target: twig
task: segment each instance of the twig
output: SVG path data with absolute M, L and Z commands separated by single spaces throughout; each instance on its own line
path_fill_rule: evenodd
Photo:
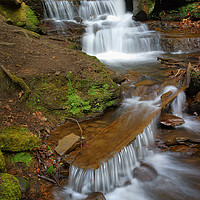
M 59 187 L 63 188 L 63 186 L 57 181 L 56 177 L 52 174 L 52 176 L 54 180 Z
M 82 137 L 83 131 L 78 121 L 79 120 L 77 120 L 73 118 L 69 118 L 65 117 L 65 119 L 71 120 L 75 121 L 78 125 L 81 132 L 80 134 L 81 140 L 81 152 L 82 150 Z
M 39 175 L 38 173 L 38 177 L 48 181 L 52 183 L 57 184 L 56 181 L 50 178 L 43 175 Z

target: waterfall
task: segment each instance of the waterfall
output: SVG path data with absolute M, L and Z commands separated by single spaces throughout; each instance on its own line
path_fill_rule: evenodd
M 95 19 L 86 22 L 87 26 L 86 32 L 83 37 L 82 44 L 83 51 L 90 55 L 96 55 L 99 59 L 104 58 L 106 53 L 113 57 L 113 54 L 116 58 L 121 54 L 131 55 L 134 54 L 150 52 L 157 51 L 161 50 L 159 42 L 159 35 L 154 31 L 149 30 L 146 24 L 134 21 L 131 13 L 124 13 L 125 2 L 120 0 L 116 0 L 113 6 L 114 11 L 108 15 L 100 15 Z
M 46 20 L 49 19 L 55 21 L 60 22 L 60 21 L 73 20 L 75 16 L 76 9 L 73 4 L 72 2 L 66 1 L 60 1 L 50 0 L 46 0 L 43 2 L 44 12 L 44 16 Z
M 142 133 L 138 135 L 134 141 L 129 145 L 125 147 L 117 154 L 112 158 L 102 164 L 99 168 L 95 170 L 91 169 L 86 171 L 75 166 L 71 166 L 70 172 L 69 187 L 76 191 L 81 193 L 98 192 L 100 191 L 104 193 L 111 191 L 116 187 L 121 186 L 132 177 L 131 172 L 132 174 L 133 169 L 138 165 L 139 161 L 143 160 L 146 156 L 152 153 L 148 148 L 154 144 L 154 130 L 155 124 L 154 120 L 146 127 Z
M 82 41 L 82 47 L 83 51 L 90 55 L 96 56 L 101 60 L 106 58 L 122 58 L 127 55 L 133 58 L 133 54 L 157 52 L 161 50 L 159 42 L 159 36 L 157 32 L 149 30 L 147 25 L 133 20 L 131 13 L 126 13 L 125 8 L 125 0 L 111 0 L 81 1 L 79 6 L 74 6 L 72 2 L 65 1 L 45 0 L 44 3 L 44 11 L 45 19 L 50 19 L 57 23 L 57 27 L 63 26 L 61 22 L 65 22 L 68 20 L 74 20 L 74 18 L 78 16 L 83 20 L 83 22 L 87 27 L 86 32 L 83 36 Z M 144 60 L 145 56 L 142 56 L 142 60 Z

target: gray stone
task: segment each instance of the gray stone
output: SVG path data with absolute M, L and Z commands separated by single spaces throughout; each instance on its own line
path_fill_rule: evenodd
M 80 140 L 80 137 L 72 133 L 72 134 L 66 136 L 60 140 L 58 141 L 58 145 L 55 149 L 55 150 L 58 154 L 62 156 L 63 155 L 67 153 L 73 146 L 74 145 Z

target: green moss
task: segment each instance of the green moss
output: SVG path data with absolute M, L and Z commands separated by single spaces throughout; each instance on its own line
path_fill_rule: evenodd
M 16 8 L 4 5 L 0 5 L 0 13 L 9 20 L 13 22 L 13 23 L 17 25 L 17 23 L 21 23 L 21 25 L 25 25 L 26 23 L 26 7 L 25 3 L 22 3 L 20 7 L 18 8 Z
M 26 23 L 25 28 L 31 31 L 37 31 L 38 29 L 38 27 L 39 23 L 40 23 L 35 14 L 29 7 L 30 6 L 26 6 Z
M 12 175 L 5 173 L 0 173 L 0 199 L 3 200 L 19 200 L 21 197 L 21 191 L 19 183 L 17 179 L 18 178 L 16 178 Z
M 31 134 L 26 128 L 18 126 L 14 127 L 3 127 L 0 131 L 0 150 L 17 152 L 22 151 L 31 150 L 35 147 L 38 147 L 40 143 L 39 138 Z
M 200 87 L 200 72 L 196 72 L 194 71 L 192 72 L 191 73 L 191 81 L 195 87 Z
M 106 70 L 104 66 L 100 65 L 94 65 L 94 63 L 91 67 L 87 67 L 82 70 L 78 73 L 67 72 L 66 74 L 52 75 L 51 76 L 45 75 L 41 75 L 37 77 L 30 80 L 30 87 L 32 92 L 29 99 L 27 103 L 30 109 L 34 111 L 39 110 L 44 114 L 56 116 L 60 118 L 69 117 L 74 117 L 80 119 L 90 117 L 97 115 L 104 110 L 109 106 L 115 105 L 120 95 L 120 88 L 113 81 L 108 70 Z M 106 103 L 110 101 L 109 105 Z
M 22 3 L 20 7 L 19 8 L 15 8 L 8 6 L 4 5 L 0 5 L 0 14 L 2 14 L 7 20 L 8 21 L 12 22 L 13 24 L 18 26 L 23 27 L 26 29 L 33 31 L 37 31 L 39 23 L 40 23 L 35 14 L 25 3 Z
M 26 166 L 29 167 L 31 165 L 32 161 L 32 155 L 31 157 L 30 153 L 26 152 L 21 152 L 17 153 L 14 155 L 10 157 L 11 162 L 15 163 L 20 162 L 26 163 Z
M 5 172 L 5 160 L 3 155 L 1 151 L 0 152 L 0 172 Z

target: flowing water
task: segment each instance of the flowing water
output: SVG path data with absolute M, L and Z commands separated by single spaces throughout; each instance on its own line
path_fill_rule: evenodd
M 62 194 L 62 199 L 84 199 L 91 192 L 103 192 L 108 200 L 178 200 L 199 199 L 200 194 L 198 181 L 199 177 L 199 170 L 195 168 L 177 160 L 173 153 L 162 153 L 154 146 L 154 137 L 156 133 L 156 129 L 157 117 L 152 120 L 152 121 L 135 140 L 107 161 L 101 164 L 100 168 L 96 169 L 85 170 L 72 166 L 70 172 L 69 182 Z M 45 13 L 45 18 L 50 19 L 58 23 L 69 20 L 73 20 L 78 16 L 82 18 L 84 23 L 87 27 L 82 40 L 83 51 L 90 55 L 94 55 L 111 68 L 119 70 L 141 68 L 141 71 L 146 68 L 150 71 L 156 64 L 156 57 L 162 52 L 159 43 L 159 34 L 154 31 L 150 31 L 144 23 L 134 21 L 131 14 L 125 12 L 125 3 L 123 0 L 81 1 L 79 6 L 73 5 L 73 2 L 63 1 L 46 0 L 44 3 Z M 139 96 L 123 100 L 123 110 L 131 106 L 135 108 L 130 114 L 132 120 L 137 124 L 137 112 L 144 118 L 148 115 L 147 111 L 152 112 L 159 108 L 160 102 L 160 95 L 149 101 L 141 101 Z M 188 129 L 192 130 L 193 134 L 198 137 L 200 132 L 199 123 L 192 119 L 184 116 L 182 112 L 185 99 L 184 93 L 182 91 L 171 105 L 174 114 L 183 117 L 186 122 L 182 127 L 183 131 Z M 144 182 L 137 179 L 133 174 L 133 169 L 141 167 L 141 163 L 145 163 L 154 168 L 158 175 L 153 180 Z M 169 90 L 173 92 L 177 90 L 174 86 L 170 86 L 164 89 Z

